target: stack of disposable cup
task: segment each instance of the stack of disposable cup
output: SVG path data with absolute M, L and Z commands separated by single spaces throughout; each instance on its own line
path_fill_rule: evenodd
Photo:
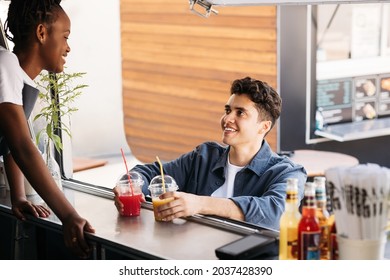
M 335 216 L 339 254 L 339 259 L 383 259 L 384 251 L 386 240 L 386 233 L 389 215 L 390 179 L 390 170 L 375 164 L 363 164 L 352 167 L 336 167 L 326 170 L 325 174 Z

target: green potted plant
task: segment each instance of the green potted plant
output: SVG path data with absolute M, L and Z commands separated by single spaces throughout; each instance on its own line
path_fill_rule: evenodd
M 63 148 L 63 146 L 60 134 L 65 133 L 71 138 L 71 130 L 65 119 L 78 110 L 74 103 L 77 98 L 82 94 L 82 91 L 87 85 L 74 82 L 82 77 L 87 73 L 83 72 L 69 73 L 64 72 L 57 74 L 46 72 L 42 72 L 39 76 L 36 82 L 40 91 L 38 97 L 41 108 L 39 112 L 35 116 L 33 120 L 34 122 L 40 119 L 44 122 L 43 128 L 39 129 L 35 140 L 38 146 L 42 137 L 44 142 L 44 148 L 43 157 L 57 184 L 61 188 L 61 173 L 58 165 L 53 156 L 52 145 L 60 153 Z

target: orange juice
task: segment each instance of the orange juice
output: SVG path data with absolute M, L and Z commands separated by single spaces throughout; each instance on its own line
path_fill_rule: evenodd
M 156 198 L 152 198 L 152 202 L 154 211 L 154 216 L 156 221 L 162 221 L 161 219 L 157 217 L 157 207 L 159 207 L 161 205 L 165 204 L 174 200 L 174 197 L 170 197 L 165 199 L 161 199 L 157 197 Z

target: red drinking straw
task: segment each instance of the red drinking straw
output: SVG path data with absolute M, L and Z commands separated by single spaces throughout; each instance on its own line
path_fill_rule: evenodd
M 131 178 L 128 170 L 127 163 L 124 153 L 121 147 L 121 151 L 122 155 L 126 170 L 126 173 L 128 177 L 130 187 L 132 195 L 133 197 L 134 195 L 133 188 L 131 182 Z

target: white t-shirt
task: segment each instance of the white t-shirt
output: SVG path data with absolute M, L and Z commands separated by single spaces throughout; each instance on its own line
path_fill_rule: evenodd
M 19 105 L 23 105 L 23 101 L 22 90 L 25 83 L 33 87 L 36 87 L 36 85 L 32 79 L 28 76 L 20 66 L 17 58 L 15 54 L 4 48 L 0 46 L 0 103 L 7 102 Z
M 225 169 L 225 179 L 226 177 L 224 184 L 216 190 L 210 195 L 213 197 L 218 197 L 229 198 L 233 196 L 234 186 L 235 177 L 238 172 L 244 168 L 244 166 L 240 166 L 232 165 L 230 162 L 230 160 L 228 156 L 227 165 Z
M 0 104 L 5 102 L 23 106 L 23 109 L 27 119 L 28 118 L 33 108 L 38 95 L 38 91 L 34 82 L 25 72 L 20 66 L 16 55 L 4 48 L 0 46 Z M 0 155 L 3 155 L 9 152 L 7 143 L 6 142 L 2 131 L 0 131 Z

